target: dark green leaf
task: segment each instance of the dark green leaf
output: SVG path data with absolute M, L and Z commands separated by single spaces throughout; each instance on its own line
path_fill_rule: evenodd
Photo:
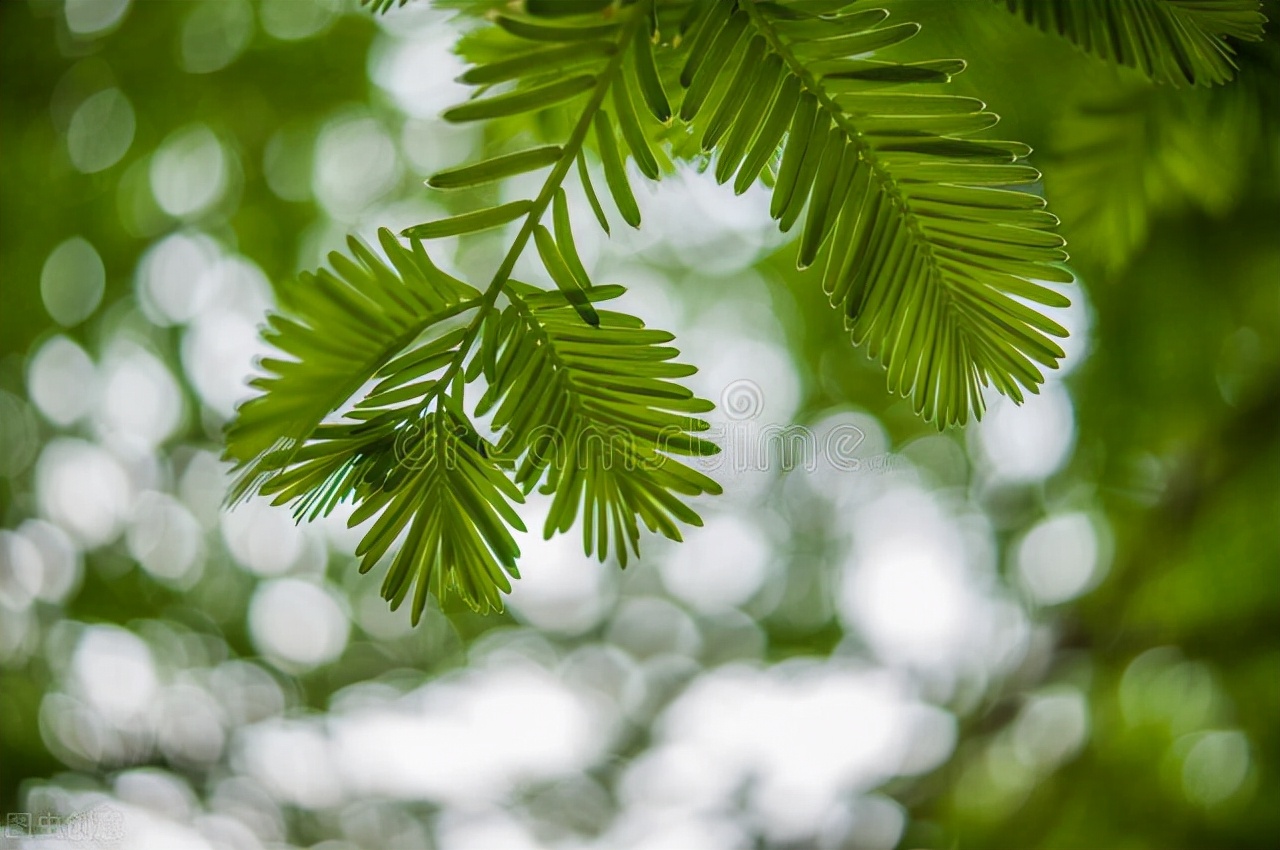
M 571 43 L 524 53 L 513 57 L 470 68 L 458 78 L 460 82 L 475 85 L 490 85 L 526 77 L 566 70 L 581 65 L 610 57 L 618 51 L 616 45 L 607 41 L 594 41 L 583 43 Z
M 564 150 L 560 146 L 550 145 L 496 157 L 476 163 L 440 172 L 434 175 L 426 181 L 428 186 L 438 189 L 451 189 L 469 187 L 496 181 L 507 177 L 550 166 L 559 160 Z
M 632 153 L 636 163 L 642 173 L 651 179 L 657 180 L 660 175 L 658 164 L 648 143 L 633 104 L 626 79 L 619 79 L 612 88 L 614 106 L 617 112 L 622 135 Z
M 636 75 L 642 96 L 651 113 L 660 122 L 667 122 L 673 115 L 656 66 L 653 44 L 647 28 L 637 28 L 635 37 L 634 58 Z
M 532 207 L 530 201 L 517 201 L 482 210 L 458 215 L 443 219 L 406 228 L 401 234 L 410 238 L 429 239 L 468 234 L 504 225 L 527 214 Z
M 594 41 L 611 37 L 616 34 L 618 27 L 617 23 L 602 23 L 583 25 L 563 24 L 516 17 L 511 15 L 502 14 L 495 17 L 495 24 L 513 35 L 527 40 L 547 42 L 571 42 Z
M 592 285 L 577 251 L 573 238 L 567 200 L 564 190 L 560 189 L 555 194 L 553 202 L 553 220 L 555 240 L 560 252 L 573 275 L 581 288 L 586 288 Z
M 776 151 L 799 103 L 800 85 L 798 78 L 788 75 L 780 87 L 768 115 L 754 140 L 738 172 L 734 187 L 736 193 L 742 194 L 753 184 L 763 168 Z
M 757 80 L 764 67 L 762 63 L 766 44 L 765 40 L 759 36 L 752 37 L 742 54 L 737 68 L 729 83 L 728 87 L 705 129 L 702 138 L 702 147 L 705 152 L 714 149 L 723 133 L 727 130 L 742 106 L 749 97 L 758 97 Z
M 596 77 L 592 75 L 579 75 L 574 77 L 525 88 L 488 98 L 478 99 L 448 109 L 441 115 L 446 121 L 463 122 L 498 118 L 550 107 L 584 93 L 596 85 Z
M 599 110 L 594 117 L 594 127 L 607 183 L 620 213 L 625 221 L 633 227 L 640 227 L 640 213 L 626 175 L 625 168 L 619 153 L 615 136 L 608 114 L 603 110 Z
M 577 277 L 563 258 L 552 234 L 543 225 L 536 225 L 534 232 L 536 246 L 545 267 L 555 283 L 581 317 L 583 321 L 592 326 L 599 326 L 600 318 L 583 293 L 584 285 L 583 281 Z
M 706 51 L 705 61 L 698 67 L 698 71 L 687 85 L 687 90 L 680 108 L 680 117 L 686 121 L 691 121 L 697 114 L 713 87 L 726 63 L 730 61 L 739 42 L 747 28 L 748 18 L 744 12 L 739 11 L 732 15 Z

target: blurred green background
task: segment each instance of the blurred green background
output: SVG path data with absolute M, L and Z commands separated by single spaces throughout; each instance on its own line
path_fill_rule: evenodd
M 706 398 L 746 403 L 717 413 L 726 496 L 698 505 L 708 524 L 677 547 L 654 539 L 626 573 L 583 559 L 575 539 L 523 542 L 522 579 L 503 617 L 432 611 L 415 631 L 354 571 L 353 538 L 340 518 L 297 529 L 286 512 L 255 503 L 224 512 L 219 436 L 262 349 L 254 336 L 276 280 L 317 264 L 346 237 L 423 221 L 455 202 L 421 186 L 427 173 L 474 158 L 492 138 L 438 121 L 440 109 L 466 96 L 451 49 L 461 24 L 421 3 L 377 19 L 344 0 L 30 0 L 0 4 L 0 280 L 0 807 L 8 818 L 0 847 L 47 846 L 37 831 L 123 848 L 656 848 L 1263 848 L 1280 842 L 1280 134 L 1280 40 L 1240 46 L 1238 80 L 1221 88 L 1173 91 L 1104 64 L 978 0 L 887 3 L 927 27 L 907 52 L 965 57 L 970 69 L 952 84 L 1002 114 L 1001 136 L 1031 143 L 1076 270 L 1066 368 L 1021 409 L 995 399 L 982 424 L 939 435 L 883 390 L 883 375 L 851 347 L 813 278 L 794 271 L 794 247 L 774 231 L 762 192 L 736 198 L 689 170 L 643 192 L 644 229 L 580 245 L 597 281 L 626 283 L 631 310 L 677 335 Z M 499 248 L 486 236 L 441 249 L 454 272 L 483 274 Z M 758 448 L 791 424 L 827 450 L 793 464 Z

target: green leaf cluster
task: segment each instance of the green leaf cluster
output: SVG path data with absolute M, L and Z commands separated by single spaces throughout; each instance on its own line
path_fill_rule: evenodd
M 1221 84 L 1232 80 L 1237 67 L 1229 38 L 1245 41 L 1261 41 L 1266 20 L 1259 0 L 996 0 L 1030 23 L 1046 31 L 1065 36 L 1090 53 L 1109 61 L 1136 69 L 1151 80 L 1176 86 Z
M 511 505 L 537 486 L 553 498 L 544 533 L 564 532 L 580 521 L 587 552 L 623 561 L 638 551 L 640 525 L 679 540 L 679 524 L 701 521 L 685 500 L 719 488 L 680 460 L 716 449 L 696 436 L 710 407 L 677 382 L 694 370 L 675 361 L 670 336 L 624 314 L 598 308 L 622 288 L 593 285 L 575 247 L 565 186 L 575 179 L 605 234 L 614 217 L 639 228 L 642 216 L 631 181 L 660 178 L 680 160 L 695 159 L 741 194 L 759 181 L 771 188 L 770 212 L 784 232 L 798 229 L 798 265 L 817 272 L 854 345 L 884 366 L 889 390 L 909 399 L 916 413 L 944 428 L 982 415 L 986 386 L 1021 402 L 1060 363 L 1065 330 L 1042 309 L 1069 305 L 1055 285 L 1074 281 L 1056 217 L 1047 210 L 1028 145 L 988 137 L 999 118 L 979 99 L 951 94 L 947 84 L 966 67 L 958 58 L 898 60 L 894 50 L 921 31 L 918 21 L 891 21 L 888 10 L 849 0 L 526 0 L 516 3 L 440 4 L 484 16 L 459 47 L 474 63 L 460 78 L 476 95 L 442 113 L 446 121 L 518 128 L 534 122 L 554 139 L 504 132 L 509 148 L 427 178 L 427 186 L 482 205 L 404 229 L 410 248 L 383 232 L 385 263 L 357 241 L 325 271 L 287 286 L 266 338 L 287 357 L 264 361 L 263 395 L 246 404 L 228 435 L 228 454 L 241 465 L 236 495 L 260 491 L 315 517 L 347 498 L 359 503 L 352 521 L 375 520 L 361 548 L 365 570 L 405 538 L 389 569 L 384 595 L 397 606 L 415 586 L 414 618 L 421 614 L 424 594 L 456 592 L 479 611 L 499 608 L 518 554 L 508 529 L 521 527 Z M 1099 54 L 1170 82 L 1220 82 L 1230 77 L 1231 51 L 1224 38 L 1257 38 L 1262 23 L 1254 0 L 1127 0 L 1113 4 L 1007 0 L 1011 9 Z M 512 235 L 489 281 L 473 288 L 433 265 L 421 241 L 501 229 Z M 535 196 L 494 204 L 486 185 L 531 173 L 543 180 Z M 537 256 L 550 289 L 511 279 L 524 255 Z M 496 443 L 481 438 L 470 417 L 491 415 Z M 380 12 L 394 0 L 371 0 Z
M 824 255 L 823 284 L 833 306 L 841 311 L 853 341 L 886 366 L 890 390 L 911 396 L 917 413 L 940 424 L 960 424 L 983 409 L 982 386 L 989 383 L 1018 401 L 1043 381 L 1039 367 L 1055 368 L 1064 352 L 1051 338 L 1067 332 L 1026 303 L 1064 307 L 1067 299 L 1036 281 L 1072 282 L 1055 217 L 1046 211 L 1043 197 L 1016 188 L 1037 183 L 1040 173 L 1021 162 L 1031 151 L 1023 144 L 974 138 L 999 120 L 980 100 L 936 92 L 965 66 L 957 59 L 902 63 L 864 57 L 906 41 L 920 30 L 914 22 L 891 24 L 884 10 L 815 2 L 711 3 L 700 18 L 680 78 L 687 87 L 680 114 L 692 122 L 703 118 L 702 147 L 717 152 L 716 178 L 743 191 L 775 148 L 781 146 L 770 211 L 784 231 L 801 223 L 799 265 L 808 267 Z
M 677 522 L 701 526 L 701 519 L 679 498 L 720 493 L 720 486 L 702 473 L 674 460 L 672 456 L 705 456 L 718 452 L 717 446 L 694 435 L 709 425 L 694 415 L 713 409 L 674 380 L 693 374 L 695 368 L 676 362 L 671 333 L 645 328 L 641 321 L 622 313 L 592 310 L 596 327 L 584 327 L 581 310 L 559 295 L 514 282 L 510 285 L 518 296 L 501 315 L 492 317 L 485 328 L 492 336 L 486 373 L 490 387 L 477 406 L 480 413 L 493 409 L 493 427 L 503 428 L 520 453 L 514 480 L 526 490 L 541 482 L 543 492 L 554 496 L 544 530 L 547 535 L 568 530 L 581 512 L 584 550 L 603 561 L 611 550 L 625 567 L 629 551 L 638 555 L 639 519 L 650 529 L 678 542 L 681 538 Z M 585 296 L 596 303 L 621 296 L 621 286 L 586 289 Z

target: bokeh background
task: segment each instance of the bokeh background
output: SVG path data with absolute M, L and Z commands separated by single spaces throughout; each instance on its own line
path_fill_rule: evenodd
M 454 200 L 423 188 L 422 178 L 501 141 L 436 118 L 459 98 L 458 22 L 422 2 L 376 19 L 347 0 L 17 0 L 0 4 L 0 436 L 0 803 L 8 847 L 122 847 L 131 850 L 516 850 L 801 848 L 1261 848 L 1280 839 L 1280 169 L 1280 70 L 1276 38 L 1242 48 L 1238 82 L 1211 90 L 1165 90 L 1085 56 L 983 1 L 890 3 L 933 24 L 907 47 L 923 56 L 963 55 L 971 69 L 953 84 L 1003 114 L 1002 135 L 1032 143 L 1078 272 L 1065 368 L 1020 409 L 994 397 L 982 424 L 940 434 L 918 420 L 847 340 L 814 279 L 794 271 L 794 248 L 772 227 L 763 190 L 737 198 L 691 168 L 640 192 L 644 228 L 605 240 L 584 219 L 578 242 L 595 280 L 628 285 L 627 308 L 677 335 L 705 397 L 746 393 L 715 415 L 726 495 L 698 505 L 707 522 L 678 546 L 651 538 L 626 572 L 583 558 L 578 537 L 523 540 L 522 574 L 507 614 L 484 618 L 434 606 L 415 631 L 355 571 L 344 517 L 297 527 L 287 512 L 255 501 L 226 512 L 219 438 L 261 350 L 257 334 L 274 282 L 317 264 L 348 235 L 402 227 L 446 212 Z M 439 242 L 436 259 L 459 274 L 488 279 L 501 236 Z M 805 427 L 812 457 L 760 450 L 771 432 Z

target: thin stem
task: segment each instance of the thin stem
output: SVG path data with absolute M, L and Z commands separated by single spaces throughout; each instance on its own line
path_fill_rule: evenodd
M 617 76 L 639 25 L 645 21 L 654 0 L 633 5 L 631 16 L 623 26 L 617 43 L 618 49 L 599 76 L 595 87 L 568 139 L 563 146 L 563 155 L 550 172 L 513 242 L 484 292 L 476 311 L 459 346 L 458 352 L 422 403 L 423 411 L 443 391 L 448 387 L 465 360 L 479 334 L 484 318 L 491 311 L 546 209 L 551 203 L 579 152 L 595 117 Z

